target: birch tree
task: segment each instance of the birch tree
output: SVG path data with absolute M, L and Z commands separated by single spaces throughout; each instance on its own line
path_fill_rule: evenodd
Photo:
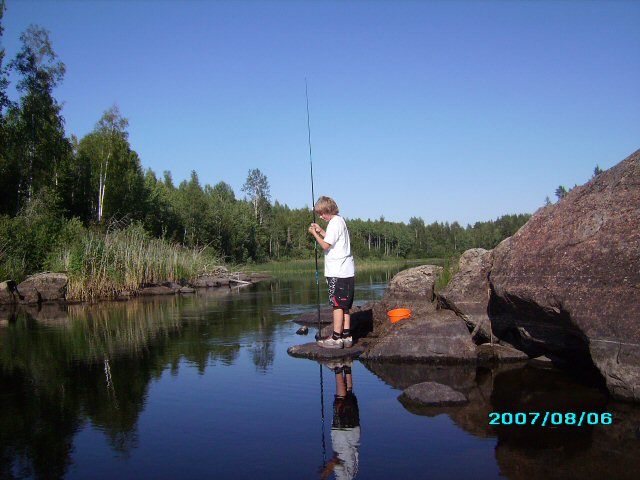
M 113 181 L 119 181 L 109 175 L 109 169 L 110 165 L 113 161 L 117 151 L 124 144 L 128 144 L 128 134 L 126 130 L 128 126 L 128 120 L 121 115 L 118 106 L 116 104 L 106 111 L 96 125 L 94 132 L 96 136 L 97 144 L 97 148 L 95 152 L 95 161 L 98 166 L 97 220 L 101 222 L 103 217 L 104 211 L 105 196 L 108 184 Z
M 259 225 L 262 225 L 264 217 L 265 210 L 268 205 L 270 197 L 270 189 L 267 178 L 259 169 L 253 169 L 248 171 L 248 175 L 246 181 L 241 190 L 248 195 L 249 199 L 253 206 L 255 218 Z

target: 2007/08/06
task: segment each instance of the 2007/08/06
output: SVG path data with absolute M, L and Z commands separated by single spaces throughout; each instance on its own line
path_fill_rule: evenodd
M 584 425 L 610 425 L 613 421 L 613 417 L 612 413 L 582 412 L 575 413 L 569 412 L 545 412 L 493 412 L 489 413 L 489 425 L 539 425 L 543 427 L 550 425 L 554 426 L 563 425 L 583 426 Z

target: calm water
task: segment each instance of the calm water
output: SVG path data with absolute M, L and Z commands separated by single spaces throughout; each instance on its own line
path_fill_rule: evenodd
M 0 320 L 0 478 L 268 478 L 298 479 L 317 478 L 351 478 L 372 479 L 453 478 L 636 478 L 640 467 L 640 408 L 611 401 L 592 378 L 573 378 L 555 370 L 529 368 L 493 370 L 461 367 L 438 368 L 415 365 L 368 365 L 355 361 L 350 379 L 345 374 L 337 375 L 314 361 L 288 357 L 287 346 L 313 340 L 313 331 L 306 337 L 297 336 L 293 317 L 315 309 L 315 283 L 310 277 L 268 281 L 245 289 L 202 292 L 198 295 L 86 306 L 53 307 L 21 312 L 15 321 Z M 613 412 L 613 425 L 578 426 L 489 426 L 490 411 L 536 411 L 583 412 Z M 403 404 L 398 398 L 404 387 L 425 380 L 439 381 L 466 393 L 471 401 L 464 407 L 424 408 Z M 380 298 L 392 272 L 360 273 L 356 293 L 360 302 Z M 352 380 L 354 399 L 337 405 L 340 415 L 349 414 L 352 428 L 333 431 L 334 397 L 343 380 Z M 343 462 L 334 461 L 336 449 Z

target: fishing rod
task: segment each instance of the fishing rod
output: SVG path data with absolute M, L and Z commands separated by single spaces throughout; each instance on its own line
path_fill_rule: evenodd
M 315 199 L 314 188 L 311 136 L 309 106 L 308 89 L 307 80 L 305 77 L 305 89 L 308 133 L 308 139 L 310 166 L 311 182 L 312 207 L 313 217 L 313 223 L 316 223 Z M 326 464 L 326 445 L 324 405 L 324 390 L 322 364 L 319 362 L 320 376 L 321 418 L 322 449 L 323 451 L 323 469 Z M 321 337 L 320 302 L 319 278 L 318 257 L 318 241 L 314 242 L 315 248 L 315 262 L 316 298 L 318 326 L 318 331 L 316 335 L 316 339 Z
M 314 185 L 311 139 L 310 118 L 309 108 L 308 87 L 306 77 L 305 79 L 306 110 L 307 112 L 308 140 L 310 165 L 311 187 L 313 220 L 313 223 L 317 223 L 316 219 Z M 315 276 L 317 296 L 317 303 L 318 332 L 316 338 L 321 336 L 320 305 L 319 277 L 318 258 L 318 241 L 314 242 L 315 250 Z

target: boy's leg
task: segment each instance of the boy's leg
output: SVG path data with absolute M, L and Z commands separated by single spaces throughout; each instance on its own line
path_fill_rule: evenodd
M 346 320 L 348 315 L 345 315 L 343 310 L 340 308 L 334 308 L 333 313 L 333 331 L 338 334 L 342 334 L 344 328 L 346 328 Z
M 348 311 L 344 311 L 344 317 L 343 330 L 350 330 L 350 315 L 348 312 L 350 311 L 346 310 Z

